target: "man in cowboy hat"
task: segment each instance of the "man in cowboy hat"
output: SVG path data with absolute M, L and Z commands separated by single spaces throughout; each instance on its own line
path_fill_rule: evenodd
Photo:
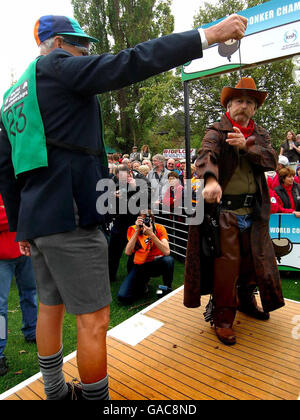
M 221 103 L 226 110 L 220 121 L 210 126 L 205 135 L 195 163 L 198 177 L 204 179 L 205 185 L 203 190 L 206 212 L 217 207 L 219 212 L 219 230 L 220 252 L 212 258 L 205 257 L 201 246 L 204 224 L 190 227 L 186 263 L 184 304 L 188 307 L 196 307 L 200 305 L 200 298 L 202 294 L 212 293 L 213 321 L 217 336 L 224 344 L 233 345 L 236 341 L 233 325 L 237 309 L 259 320 L 268 320 L 269 312 L 284 305 L 279 274 L 268 229 L 270 208 L 270 201 L 264 171 L 275 170 L 277 162 L 277 155 L 271 145 L 268 131 L 254 123 L 253 118 L 257 109 L 263 104 L 267 96 L 267 92 L 258 90 L 253 79 L 250 77 L 241 79 L 235 87 L 224 87 L 221 93 Z M 254 292 L 258 286 L 263 309 L 257 306 Z M 209 275 L 213 278 L 211 285 L 204 284 L 204 275 L 206 282 Z

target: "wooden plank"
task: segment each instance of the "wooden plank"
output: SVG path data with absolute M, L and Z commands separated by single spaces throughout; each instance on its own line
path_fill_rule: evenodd
M 300 363 L 299 350 L 295 351 L 296 347 L 294 343 L 297 341 L 291 337 L 280 340 L 270 339 L 268 336 L 258 333 L 254 330 L 250 330 L 245 329 L 245 322 L 238 321 L 234 328 L 237 334 L 237 339 L 238 343 L 243 345 L 249 349 L 259 350 L 262 355 L 268 354 L 269 355 L 278 358 L 278 363 L 282 362 L 285 366 L 288 361 L 294 366 Z M 164 312 L 170 317 L 174 318 L 175 315 L 177 319 L 180 317 L 182 321 L 187 321 L 188 325 L 199 329 L 200 324 L 203 330 L 207 325 L 202 319 L 188 319 L 182 315 L 180 308 L 178 310 L 167 308 L 157 308 L 157 311 Z M 216 335 L 210 328 L 210 333 L 214 336 Z
M 132 347 L 112 337 L 108 337 L 108 367 L 110 395 L 112 400 L 144 400 L 233 399 L 248 400 L 261 399 L 272 400 L 281 399 L 290 400 L 298 399 L 300 386 L 300 365 L 299 343 L 292 336 L 291 332 L 295 325 L 292 321 L 294 316 L 300 313 L 300 304 L 287 301 L 285 307 L 271 313 L 271 319 L 265 323 L 238 312 L 234 328 L 237 334 L 237 345 L 228 347 L 220 343 L 211 327 L 204 321 L 203 314 L 208 297 L 202 297 L 202 307 L 193 309 L 185 308 L 183 304 L 183 289 L 168 299 L 142 312 L 147 316 L 163 322 L 163 326 L 136 346 Z M 45 399 L 43 381 L 42 377 L 9 396 L 7 400 Z M 63 365 L 63 371 L 67 382 L 75 378 L 79 378 L 76 356 Z
M 295 372 L 295 364 L 297 365 L 299 359 L 288 355 L 284 358 L 284 354 L 278 351 L 274 350 L 271 351 L 267 346 L 264 346 L 264 342 L 260 340 L 254 343 L 245 339 L 242 335 L 237 334 L 238 336 L 236 345 L 231 347 L 230 351 L 234 352 L 239 351 L 262 360 L 263 362 L 267 361 L 272 362 L 277 364 L 280 370 L 284 370 L 287 368 Z M 155 307 L 148 316 L 152 316 L 157 319 L 163 322 L 168 322 L 168 326 L 173 325 L 180 325 L 187 332 L 191 331 L 191 326 L 198 328 L 198 332 L 205 330 L 207 332 L 206 336 L 214 342 L 223 347 L 224 345 L 219 342 L 211 328 L 207 329 L 207 325 L 204 325 L 204 320 L 196 319 L 188 320 L 182 316 L 180 309 L 176 310 L 172 310 L 159 307 Z M 300 378 L 300 374 L 295 373 L 296 377 Z M 235 329 L 238 331 L 238 325 Z
M 116 392 L 110 388 L 109 391 L 110 396 L 111 400 L 125 400 L 127 399 L 120 394 Z
M 186 395 L 182 392 L 177 391 L 169 387 L 148 375 L 148 371 L 143 369 L 144 370 L 139 370 L 122 361 L 125 359 L 119 360 L 117 355 L 113 353 L 110 348 L 108 359 L 108 364 L 124 374 L 125 384 L 129 378 L 137 383 L 134 389 L 135 389 L 143 395 L 149 399 L 154 400 L 160 400 L 177 399 L 186 400 L 191 398 Z
M 114 340 L 114 342 L 110 342 L 111 346 L 119 350 L 121 354 L 130 354 L 137 359 L 138 358 L 144 365 L 146 370 L 152 367 L 161 374 L 161 379 L 166 384 L 182 391 L 182 393 L 185 388 L 185 392 L 194 399 L 199 399 L 198 394 L 200 393 L 210 397 L 214 399 L 232 400 L 236 399 L 242 395 L 246 399 L 253 399 L 247 394 L 243 394 L 243 392 L 234 392 L 237 390 L 232 390 L 222 383 L 219 383 L 213 379 L 194 371 L 192 368 L 176 362 L 175 359 L 165 357 L 162 352 L 159 351 L 156 353 L 149 350 L 142 345 L 137 346 L 133 349 L 126 345 Z M 147 343 L 147 340 L 143 340 L 143 344 Z
M 22 400 L 17 394 L 13 394 L 7 398 L 5 399 L 8 400 L 18 400 L 18 401 Z
M 271 399 L 275 397 L 279 398 L 288 399 L 295 393 L 295 387 L 286 383 L 284 388 L 281 381 L 277 380 L 275 385 L 273 377 L 260 374 L 257 370 L 253 371 L 229 360 L 225 360 L 221 357 L 207 357 L 206 352 L 203 356 L 196 355 L 178 345 L 175 349 L 168 342 L 157 337 L 152 337 L 148 340 L 143 342 L 142 351 L 154 357 L 162 357 L 168 364 L 168 359 L 181 364 L 184 371 L 191 368 L 194 370 L 194 376 L 197 377 L 199 372 L 210 377 L 212 370 L 212 376 L 216 378 L 222 383 L 224 383 L 229 394 L 232 386 L 235 391 L 241 389 L 258 398 Z M 236 394 L 239 399 L 244 399 L 242 393 Z M 245 389 L 243 384 L 249 385 L 248 390 Z M 239 381 L 242 381 L 242 387 L 239 387 Z M 231 379 L 235 379 L 235 384 Z
M 206 351 L 210 353 L 216 353 L 215 349 L 227 360 L 231 360 L 246 366 L 254 362 L 256 366 L 256 369 L 263 369 L 267 366 L 274 375 L 274 363 L 270 363 L 266 360 L 250 355 L 244 351 L 240 351 L 241 347 L 237 345 L 230 347 L 224 345 L 219 342 L 215 336 L 215 333 L 210 331 L 212 329 L 208 326 L 202 329 L 197 328 L 195 333 L 185 324 L 181 326 L 179 321 L 173 324 L 167 324 L 169 339 L 172 345 L 176 344 L 177 341 L 183 341 L 187 349 L 191 346 L 193 347 L 192 351 L 202 352 Z M 279 372 L 287 376 L 287 380 L 290 379 L 291 384 L 299 383 L 299 378 L 297 377 L 297 373 L 293 372 L 290 378 L 291 370 L 287 369 L 281 367 Z M 160 321 L 165 318 L 166 322 L 171 319 L 169 316 L 164 313 L 160 314 Z
M 42 381 L 41 380 L 37 380 L 28 385 L 28 388 L 36 394 L 42 399 L 45 400 L 46 398 L 46 396 L 44 390 L 44 385 Z
M 173 350 L 173 346 L 170 341 L 166 341 L 165 337 L 151 336 L 148 341 L 143 342 L 143 346 L 147 346 L 150 351 L 155 351 L 168 354 L 171 353 L 169 358 L 179 359 L 180 361 L 182 357 L 197 367 L 196 368 L 202 371 L 201 367 L 202 365 L 209 366 L 239 379 L 241 375 L 246 375 L 250 377 L 248 383 L 253 385 L 252 379 L 260 381 L 263 388 L 267 384 L 272 384 L 278 392 L 272 389 L 269 391 L 281 397 L 289 397 L 285 393 L 294 394 L 296 388 L 299 383 L 290 384 L 286 382 L 284 376 L 277 378 L 273 376 L 274 372 L 271 370 L 262 369 L 253 362 L 245 365 L 238 360 L 234 361 L 229 358 L 223 357 L 223 353 L 215 350 L 215 353 L 204 350 L 205 351 L 194 351 L 194 348 L 185 347 L 181 344 L 177 345 L 176 350 Z M 284 395 L 280 392 L 284 390 Z
M 187 350 L 189 349 L 193 352 L 200 355 L 206 352 L 214 354 L 220 354 L 227 361 L 233 361 L 243 366 L 254 365 L 256 370 L 264 371 L 265 368 L 269 368 L 269 372 L 274 377 L 287 375 L 285 380 L 294 385 L 299 385 L 299 378 L 294 370 L 278 367 L 277 363 L 272 363 L 265 359 L 251 355 L 244 351 L 241 351 L 238 345 L 229 348 L 221 343 L 213 336 L 209 337 L 210 331 L 203 330 L 196 333 L 191 332 L 187 326 L 179 326 L 178 323 L 174 325 L 169 324 L 168 326 L 169 332 L 167 332 L 169 339 L 171 345 L 178 344 L 178 340 Z M 162 334 L 162 331 L 157 331 L 158 335 Z M 163 320 L 163 314 L 160 319 Z
M 291 334 L 291 329 L 295 326 L 290 321 L 290 330 L 287 325 L 281 318 L 275 320 L 271 318 L 267 321 L 258 321 L 239 312 L 238 311 L 236 319 L 239 324 L 235 323 L 235 327 L 243 325 L 243 330 L 250 332 L 260 334 L 266 338 L 269 337 L 271 343 L 273 339 L 277 346 L 281 344 L 287 338 L 289 342 L 289 349 L 294 350 L 293 356 L 299 356 L 299 347 L 295 340 L 292 339 Z M 179 310 L 182 315 L 183 319 L 191 319 L 195 322 L 195 315 L 200 321 L 204 321 L 202 313 L 205 307 L 203 308 L 198 308 L 198 313 L 190 310 L 181 305 L 176 306 L 176 313 Z M 165 302 L 164 309 L 174 311 L 174 303 L 169 302 Z M 300 313 L 300 304 L 298 310 Z M 291 321 L 293 317 L 288 320 Z
M 108 366 L 109 380 L 109 388 L 119 393 L 124 399 L 129 400 L 145 400 L 149 399 L 147 396 L 149 393 L 145 388 L 140 385 L 140 383 L 133 378 L 129 377 L 125 372 L 121 372 L 111 366 Z
M 42 400 L 42 398 L 34 392 L 30 390 L 26 385 L 24 388 L 20 390 L 16 393 L 18 397 L 19 397 L 23 400 Z
M 134 349 L 129 346 L 124 345 L 111 338 L 110 343 L 110 354 L 112 354 L 116 357 L 121 358 L 137 369 L 146 371 L 148 375 L 167 386 L 173 391 L 177 389 L 191 398 L 196 400 L 210 397 L 213 399 L 235 399 L 224 392 L 219 392 L 218 389 L 211 388 L 204 383 L 194 380 L 193 376 L 188 376 L 173 368 L 170 368 L 171 364 L 164 364 L 159 361 L 149 357 L 138 351 L 139 346 L 136 346 Z

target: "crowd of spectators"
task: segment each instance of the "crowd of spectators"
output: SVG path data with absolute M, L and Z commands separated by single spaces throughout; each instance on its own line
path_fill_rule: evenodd
M 118 293 L 118 300 L 123 303 L 130 303 L 138 297 L 147 293 L 150 277 L 162 276 L 162 283 L 157 292 L 160 298 L 172 290 L 172 286 L 174 267 L 174 260 L 170 254 L 169 239 L 165 227 L 155 222 L 153 208 L 167 209 L 171 213 L 184 206 L 184 190 L 186 182 L 186 159 L 165 158 L 161 153 L 152 155 L 148 145 L 143 145 L 140 151 L 134 145 L 130 154 L 123 154 L 118 153 L 108 154 L 108 161 L 110 176 L 115 184 L 114 193 L 117 201 L 116 212 L 110 225 L 109 260 L 110 281 L 116 280 L 121 257 L 124 251 L 128 257 L 127 266 L 127 275 L 123 280 Z M 146 204 L 148 208 L 144 210 L 138 204 L 134 213 L 132 210 L 122 214 L 119 212 L 120 202 L 127 206 L 137 190 L 136 185 L 139 179 L 144 180 L 147 188 L 143 188 L 148 197 Z M 192 188 L 195 195 L 199 186 L 195 171 L 195 166 L 191 163 Z M 123 194 L 120 188 L 120 182 L 123 178 Z M 150 219 L 144 225 L 143 220 Z M 181 216 L 176 216 L 178 220 Z
M 115 153 L 108 156 L 109 167 L 111 176 L 114 177 L 118 169 L 119 165 L 125 165 L 134 176 L 138 175 L 145 178 L 151 184 L 152 200 L 155 204 L 165 206 L 172 212 L 177 208 L 184 206 L 184 189 L 186 181 L 186 163 L 185 159 L 166 158 L 160 154 L 154 155 L 151 161 L 151 153 L 148 145 L 143 145 L 140 151 L 134 145 L 130 154 Z M 295 134 L 292 130 L 288 130 L 285 141 L 281 144 L 278 160 L 278 165 L 276 171 L 266 173 L 266 177 L 269 190 L 271 205 L 271 213 L 293 213 L 296 217 L 300 217 L 300 134 Z M 195 172 L 195 166 L 191 162 L 191 181 L 193 196 L 193 203 L 196 204 L 196 193 L 201 184 Z

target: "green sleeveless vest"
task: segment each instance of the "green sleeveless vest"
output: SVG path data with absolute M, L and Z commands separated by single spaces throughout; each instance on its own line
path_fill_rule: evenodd
M 36 64 L 40 57 L 29 65 L 27 69 L 16 83 L 4 94 L 3 101 L 3 105 L 1 109 L 1 115 L 12 149 L 12 160 L 15 176 L 31 170 L 43 167 L 48 167 L 47 149 L 46 144 L 48 144 L 65 149 L 98 156 L 102 164 L 107 167 L 108 165 L 104 139 L 104 127 L 100 101 L 98 97 L 101 128 L 102 130 L 101 146 L 99 150 L 91 150 L 85 147 L 81 147 L 67 144 L 46 138 L 44 127 L 38 103 L 36 87 Z
M 16 83 L 4 94 L 1 115 L 12 149 L 12 161 L 16 178 L 21 173 L 35 169 L 48 166 L 46 139 L 44 127 L 39 108 L 36 89 L 36 64 L 39 58 L 29 65 L 27 69 Z

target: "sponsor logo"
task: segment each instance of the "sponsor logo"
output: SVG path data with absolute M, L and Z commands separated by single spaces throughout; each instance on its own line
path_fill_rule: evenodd
M 297 40 L 298 36 L 298 32 L 295 30 L 288 30 L 290 31 L 286 31 L 284 35 L 284 42 L 287 43 L 293 43 Z

